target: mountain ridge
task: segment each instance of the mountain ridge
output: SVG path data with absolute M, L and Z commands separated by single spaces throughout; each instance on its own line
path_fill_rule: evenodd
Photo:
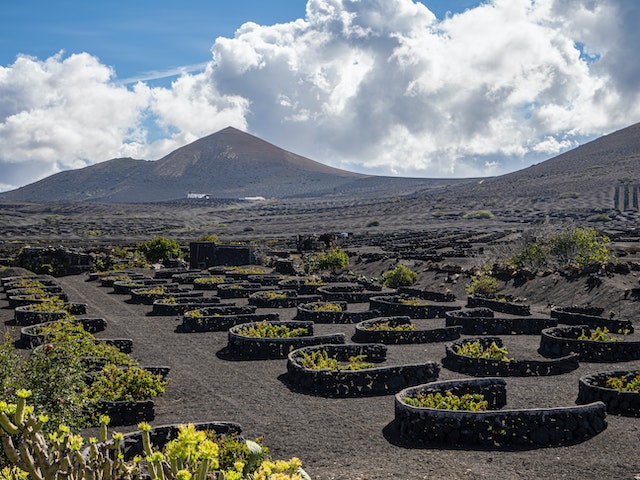
M 637 182 L 640 177 L 640 122 L 606 135 L 552 158 L 509 174 L 479 179 L 441 179 L 389 177 L 362 174 L 335 168 L 285 150 L 248 133 L 228 127 L 177 149 L 158 160 L 153 161 L 128 158 L 112 159 L 80 169 L 61 172 L 24 187 L 0 194 L 0 200 L 44 202 L 55 201 L 89 201 L 111 203 L 161 202 L 185 198 L 189 192 L 208 194 L 215 198 L 238 198 L 260 196 L 269 198 L 316 197 L 341 195 L 391 197 L 402 195 L 445 198 L 450 202 L 489 204 L 491 198 L 498 196 L 505 198 L 554 201 L 565 196 L 582 196 L 582 202 L 594 197 L 594 205 L 602 205 L 612 194 L 616 184 L 622 182 Z

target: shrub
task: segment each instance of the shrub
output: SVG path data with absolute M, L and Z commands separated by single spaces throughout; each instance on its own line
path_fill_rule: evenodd
M 466 290 L 467 295 L 480 295 L 489 297 L 494 296 L 498 289 L 498 283 L 497 279 L 487 274 L 483 274 L 476 276 L 472 279 L 471 283 L 467 285 Z
M 398 264 L 398 266 L 393 270 L 383 273 L 383 285 L 384 285 L 390 288 L 396 288 L 402 286 L 409 286 L 414 284 L 417 280 L 418 274 L 402 264 Z
M 285 325 L 275 325 L 264 321 L 252 326 L 245 327 L 239 330 L 238 334 L 246 337 L 263 338 L 291 338 L 304 336 L 308 336 L 308 330 L 305 328 L 291 328 Z
M 415 331 L 415 325 L 411 323 L 399 324 L 392 326 L 389 321 L 384 321 L 382 322 L 376 322 L 369 325 L 366 329 L 370 331 Z
M 621 376 L 609 377 L 606 378 L 605 385 L 610 388 L 621 391 L 640 393 L 640 371 L 634 376 L 629 376 L 625 375 Z
M 464 214 L 462 218 L 465 219 L 489 219 L 494 218 L 494 213 L 489 210 L 477 210 L 475 211 L 471 211 Z
M 439 392 L 426 394 L 422 393 L 414 397 L 408 397 L 404 398 L 404 403 L 415 407 L 440 409 L 447 410 L 484 411 L 488 409 L 488 403 L 482 394 L 465 394 L 458 396 L 449 391 L 444 394 Z
M 301 365 L 312 370 L 320 370 L 325 369 L 338 371 L 345 370 L 359 370 L 373 367 L 373 363 L 364 362 L 366 355 L 360 355 L 349 357 L 348 362 L 341 362 L 335 357 L 329 357 L 327 350 L 313 350 L 311 353 L 301 352 Z
M 580 193 L 576 192 L 563 192 L 565 193 L 561 193 L 559 196 L 560 199 L 576 199 L 580 197 Z
M 72 478 L 77 479 L 100 478 L 108 479 L 149 478 L 153 480 L 224 479 L 228 480 L 261 479 L 301 480 L 310 478 L 302 469 L 300 460 L 294 456 L 288 461 L 271 459 L 264 448 L 257 442 L 246 439 L 242 447 L 238 441 L 220 438 L 207 431 L 197 430 L 193 424 L 179 425 L 177 437 L 166 444 L 161 452 L 151 442 L 151 426 L 144 421 L 137 426 L 142 436 L 143 454 L 131 461 L 125 460 L 122 451 L 124 435 L 114 432 L 109 440 L 107 428 L 109 417 L 104 415 L 100 417 L 100 426 L 98 438 L 91 438 L 87 441 L 80 435 L 72 433 L 68 425 L 61 424 L 55 431 L 48 435 L 43 434 L 42 428 L 51 423 L 48 414 L 34 415 L 34 406 L 26 404 L 26 400 L 32 393 L 26 390 L 19 390 L 16 404 L 0 403 L 0 430 L 7 457 L 18 470 L 2 470 L 2 477 L 14 480 L 23 479 L 27 476 L 34 479 Z M 82 455 L 81 450 L 88 445 L 88 455 Z
M 559 235 L 553 238 L 550 243 L 550 253 L 555 256 L 562 265 L 567 265 L 576 264 L 581 267 L 594 263 L 602 263 L 610 261 L 610 253 L 606 245 L 611 242 L 608 236 L 599 236 L 594 228 L 575 228 Z
M 315 256 L 311 263 L 310 269 L 312 272 L 324 270 L 329 270 L 335 273 L 347 267 L 349 263 L 349 257 L 341 248 L 335 247 L 326 252 L 322 252 Z
M 366 225 L 366 227 L 376 227 L 380 225 L 380 221 L 378 220 L 371 220 L 373 221 L 369 221 Z
M 205 234 L 195 239 L 196 242 L 203 242 L 220 243 L 220 241 L 218 236 L 214 234 Z
M 137 367 L 120 368 L 114 364 L 110 364 L 105 366 L 93 380 L 86 390 L 87 396 L 95 401 L 101 400 L 114 401 L 137 401 L 150 399 L 164 394 L 168 380 L 164 380 L 161 375 L 153 373 L 143 368 Z
M 397 302 L 400 304 L 404 305 L 413 306 L 427 306 L 429 303 L 425 300 L 418 298 L 413 297 L 409 298 L 398 298 Z
M 577 340 L 586 340 L 606 342 L 614 342 L 621 341 L 624 339 L 621 337 L 616 337 L 610 334 L 610 330 L 606 327 L 602 328 L 597 326 L 596 329 L 592 331 L 588 334 L 583 330 Z
M 506 347 L 500 347 L 494 341 L 487 347 L 483 347 L 480 341 L 473 341 L 471 342 L 466 342 L 455 346 L 456 352 L 460 355 L 468 356 L 474 358 L 495 359 L 507 362 L 511 361 L 513 359 L 508 357 L 508 352 Z
M 47 412 L 52 421 L 52 426 L 64 424 L 74 428 L 81 428 L 89 426 L 91 418 L 91 414 L 88 408 L 88 400 L 85 394 L 86 367 L 79 356 L 69 354 L 69 351 L 63 348 L 45 346 L 45 348 L 34 351 L 22 366 L 24 380 L 21 387 L 30 390 L 32 394 L 31 401 L 40 412 Z
M 341 304 L 333 303 L 320 303 L 313 305 L 312 310 L 315 311 L 321 311 L 338 312 L 342 312 L 343 308 Z
M 138 244 L 137 247 L 149 262 L 156 263 L 166 259 L 177 258 L 183 258 L 183 253 L 178 242 L 160 236 Z
M 502 262 L 506 265 L 519 269 L 561 268 L 574 267 L 582 268 L 591 264 L 611 262 L 612 255 L 608 248 L 610 241 L 609 237 L 599 235 L 593 227 L 579 227 L 559 232 L 533 231 L 526 233 L 519 246 L 516 242 L 516 252 L 511 254 Z
M 587 218 L 588 223 L 589 222 L 606 222 L 611 221 L 611 217 L 608 215 L 604 213 L 599 213 L 601 214 L 595 214 Z

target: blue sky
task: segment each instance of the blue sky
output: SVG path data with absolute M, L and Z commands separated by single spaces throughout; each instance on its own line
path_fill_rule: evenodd
M 0 191 L 9 190 L 66 169 L 79 168 L 116 157 L 158 159 L 178 147 L 230 125 L 253 134 L 286 149 L 331 165 L 365 173 L 427 177 L 461 177 L 497 175 L 526 167 L 606 133 L 640 121 L 640 61 L 635 50 L 639 43 L 640 2 L 629 0 L 504 0 L 467 1 L 423 0 L 212 0 L 103 2 L 30 0 L 0 3 Z
M 0 65 L 8 65 L 14 62 L 18 53 L 45 59 L 61 51 L 68 54 L 87 52 L 99 58 L 101 62 L 114 68 L 119 79 L 126 82 L 132 79 L 151 77 L 185 67 L 197 68 L 211 59 L 211 46 L 216 37 L 232 37 L 237 28 L 249 21 L 264 25 L 289 22 L 305 16 L 305 0 L 184 0 L 180 2 L 168 0 L 156 0 L 152 3 L 116 0 L 103 2 L 72 0 L 30 0 L 3 2 L 0 6 Z M 481 3 L 480 1 L 462 0 L 457 1 L 440 0 L 422 2 L 441 19 L 448 13 L 456 13 Z M 156 84 L 166 85 L 166 81 L 160 81 Z

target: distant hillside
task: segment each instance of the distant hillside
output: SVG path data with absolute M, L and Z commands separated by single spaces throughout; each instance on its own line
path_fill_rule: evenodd
M 631 185 L 640 183 L 640 122 L 633 125 L 601 137 L 555 157 L 518 171 L 506 175 L 478 180 L 473 188 L 464 187 L 451 189 L 446 196 L 447 202 L 491 208 L 535 208 L 537 204 L 542 211 L 552 205 L 557 209 L 578 207 L 583 208 L 614 208 L 614 193 L 618 185 Z
M 156 202 L 185 198 L 189 192 L 208 194 L 216 198 L 238 198 L 252 196 L 275 198 L 302 196 L 320 196 L 330 194 L 352 194 L 383 193 L 396 194 L 414 191 L 418 188 L 429 188 L 442 184 L 442 180 L 413 179 L 369 176 L 334 168 L 284 150 L 254 136 L 229 127 L 178 149 L 157 161 L 147 161 L 124 158 L 110 160 L 81 169 L 62 172 L 16 190 L 0 194 L 0 199 L 10 201 L 88 201 L 129 203 L 134 202 Z
M 261 196 L 267 198 L 342 196 L 383 199 L 413 194 L 415 201 L 445 207 L 456 205 L 466 208 L 480 207 L 536 209 L 543 202 L 558 208 L 612 208 L 616 185 L 621 183 L 634 184 L 640 182 L 640 122 L 595 140 L 556 157 L 508 175 L 482 179 L 420 179 L 364 175 L 334 168 L 284 150 L 254 136 L 229 127 L 178 149 L 156 162 L 123 158 L 110 160 L 81 169 L 62 172 L 16 190 L 0 194 L 0 201 L 44 202 L 59 201 L 86 201 L 124 203 L 157 202 L 185 199 L 189 192 L 206 194 L 223 199 Z

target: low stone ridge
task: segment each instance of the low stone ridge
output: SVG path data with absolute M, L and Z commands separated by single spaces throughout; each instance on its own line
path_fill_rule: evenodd
M 315 279 L 309 278 L 305 279 L 295 278 L 288 279 L 282 280 L 278 283 L 278 286 L 284 289 L 295 289 L 298 293 L 303 295 L 308 294 L 316 294 L 319 287 L 324 286 L 324 283 L 318 283 Z
M 177 303 L 164 303 L 159 300 L 153 301 L 152 310 L 148 315 L 166 316 L 181 315 L 188 311 L 200 309 L 209 306 L 215 305 L 220 307 L 225 306 L 235 306 L 232 302 L 223 304 L 219 297 L 190 297 L 182 296 L 175 299 Z
M 623 391 L 611 388 L 606 386 L 606 380 L 610 377 L 625 377 L 629 380 L 637 376 L 639 372 L 638 370 L 623 370 L 617 371 L 605 372 L 584 376 L 579 379 L 579 391 L 576 404 L 585 404 L 598 401 L 602 401 L 606 404 L 607 412 L 610 414 L 634 417 L 640 417 L 640 393 L 628 391 Z
M 559 375 L 575 370 L 579 367 L 579 358 L 578 354 L 570 353 L 560 358 L 535 360 L 529 359 L 504 361 L 499 359 L 476 358 L 457 353 L 456 347 L 468 342 L 479 341 L 484 348 L 488 347 L 494 342 L 501 348 L 504 342 L 498 337 L 480 337 L 478 338 L 465 338 L 445 347 L 446 355 L 442 362 L 447 369 L 460 373 L 475 376 L 516 376 L 520 377 L 531 376 L 538 376 Z
M 595 362 L 622 362 L 640 359 L 640 341 L 606 341 L 582 340 L 578 339 L 583 332 L 587 335 L 591 335 L 591 330 L 588 325 L 580 326 L 565 326 L 555 327 L 543 330 L 540 341 L 539 353 L 544 356 L 550 358 L 562 357 L 574 352 L 579 354 L 580 361 Z
M 271 321 L 267 323 L 277 326 L 285 326 L 291 329 L 300 328 L 306 328 L 306 335 L 301 337 L 281 338 L 268 338 L 250 337 L 239 334 L 240 329 L 258 326 L 259 322 L 253 322 L 236 326 L 229 328 L 227 349 L 232 355 L 246 359 L 273 359 L 286 358 L 291 351 L 308 346 L 327 344 L 345 344 L 345 335 L 341 333 L 314 336 L 313 322 L 291 321 Z
M 219 284 L 217 287 L 218 296 L 223 299 L 236 298 L 248 298 L 252 294 L 263 289 L 262 285 L 258 283 L 242 282 L 233 283 Z
M 387 348 L 381 344 L 345 344 L 343 345 L 323 345 L 307 347 L 295 350 L 288 355 L 287 370 L 287 382 L 294 390 L 329 397 L 355 397 L 393 394 L 410 385 L 434 381 L 438 376 L 441 366 L 436 362 L 427 362 L 419 364 L 375 367 L 358 370 L 317 370 L 309 369 L 301 365 L 302 352 L 309 354 L 315 350 L 326 350 L 329 356 L 335 356 L 341 361 L 348 361 L 349 357 L 361 355 L 367 355 L 366 362 L 380 363 L 386 360 Z
M 454 340 L 460 338 L 462 328 L 457 326 L 424 330 L 371 330 L 370 327 L 375 324 L 386 322 L 392 327 L 396 327 L 402 325 L 413 324 L 408 316 L 396 316 L 394 317 L 378 317 L 358 323 L 355 327 L 355 333 L 352 340 L 358 343 L 406 344 L 423 343 L 433 343 Z
M 492 310 L 484 308 L 477 308 L 473 309 L 465 309 L 458 311 L 447 312 L 445 315 L 447 326 L 461 326 L 463 334 L 468 335 L 540 335 L 543 329 L 557 326 L 558 321 L 550 318 L 513 316 L 515 317 L 501 317 L 495 318 Z
M 332 324 L 347 324 L 358 323 L 365 320 L 379 316 L 379 312 L 371 310 L 362 312 L 351 312 L 347 310 L 348 306 L 347 301 L 334 301 L 332 302 L 314 302 L 302 304 L 297 306 L 297 313 L 295 319 L 303 321 L 311 321 L 315 323 Z M 323 310 L 316 309 L 328 304 L 334 304 L 339 305 L 342 309 L 341 311 Z
M 169 282 L 165 279 L 142 278 L 140 279 L 114 281 L 112 286 L 114 294 L 126 295 L 130 295 L 132 290 L 136 289 L 168 284 Z
M 126 275 L 130 280 L 145 280 L 143 279 L 151 280 L 151 278 L 143 274 L 135 272 L 120 271 L 111 273 L 99 278 L 101 288 L 102 287 L 113 288 L 116 281 L 120 281 L 121 275 Z
M 603 309 L 595 307 L 589 308 L 565 307 L 555 307 L 551 309 L 550 317 L 557 319 L 558 323 L 568 325 L 586 325 L 592 328 L 606 328 L 613 332 L 622 333 L 626 330 L 629 333 L 634 333 L 634 328 L 631 320 L 619 320 L 611 318 L 607 318 L 599 316 Z
M 497 378 L 441 381 L 408 388 L 395 395 L 395 419 L 401 440 L 407 445 L 481 449 L 510 450 L 565 446 L 580 443 L 589 439 L 606 429 L 606 408 L 604 403 L 596 402 L 581 406 L 540 409 L 498 410 L 506 405 L 506 381 Z M 404 399 L 422 394 L 451 392 L 459 396 L 466 394 L 482 394 L 488 403 L 488 411 L 477 412 L 415 407 L 405 403 Z
M 452 302 L 456 300 L 456 298 L 454 294 L 450 292 L 443 293 L 437 292 L 421 289 L 409 287 L 400 287 L 396 290 L 398 294 L 410 297 L 420 298 L 426 300 L 442 303 Z
M 343 301 L 349 303 L 364 303 L 370 300 L 370 298 L 381 294 L 379 290 L 366 290 L 364 285 L 357 283 L 332 283 L 317 288 L 317 293 L 321 295 L 324 301 L 331 302 Z
M 475 295 L 471 295 L 467 297 L 467 308 L 485 307 L 497 312 L 515 315 L 526 316 L 532 315 L 529 305 L 514 302 L 504 301 L 497 299 L 493 299 Z
M 387 296 L 374 296 L 369 301 L 371 310 L 377 310 L 381 316 L 408 316 L 411 318 L 444 318 L 446 313 L 450 311 L 458 310 L 462 307 L 453 305 L 429 303 L 425 301 L 425 305 L 416 305 L 401 303 L 401 300 L 406 300 L 411 297 L 399 295 L 389 295 Z
M 293 290 L 269 290 L 267 291 L 259 291 L 252 294 L 249 297 L 248 303 L 257 307 L 266 308 L 288 308 L 295 307 L 300 304 L 320 301 L 320 295 L 298 295 L 297 291 Z M 285 298 L 278 298 L 283 294 Z M 276 296 L 269 296 L 270 293 Z

